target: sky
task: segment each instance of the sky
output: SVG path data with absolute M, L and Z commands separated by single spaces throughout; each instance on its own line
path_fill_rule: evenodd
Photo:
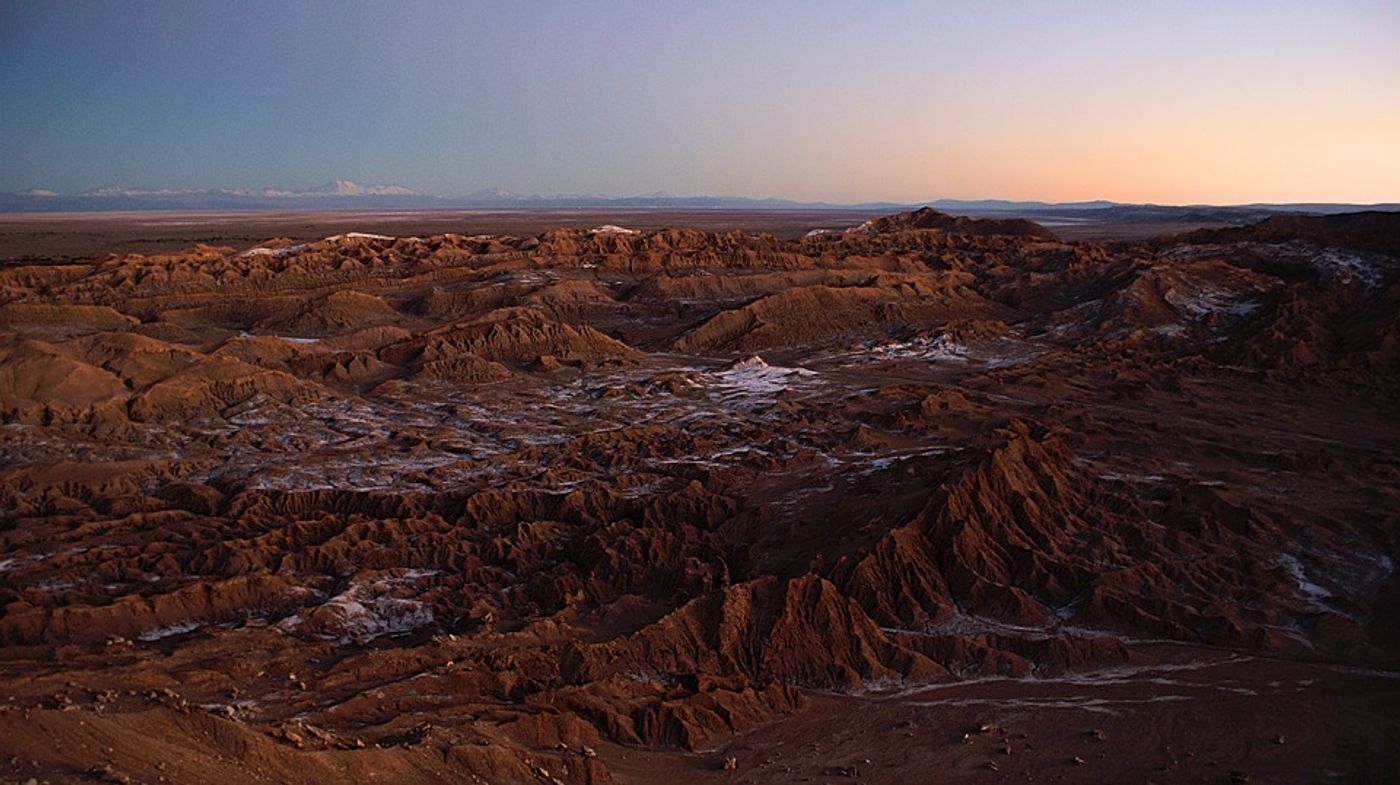
M 1363 203 L 1400 201 L 1400 3 L 1395 0 L 944 1 L 630 2 L 313 2 L 92 2 L 0 0 L 0 192 L 44 187 L 68 194 L 96 187 L 310 187 L 335 179 L 397 184 L 446 197 L 496 185 L 521 194 L 731 195 L 845 202 L 947 198 L 1094 199 L 1171 204 L 1324 201 Z

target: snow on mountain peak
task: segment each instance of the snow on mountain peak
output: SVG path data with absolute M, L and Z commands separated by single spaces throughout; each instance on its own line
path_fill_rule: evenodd
M 334 196 L 398 195 L 404 196 L 416 194 L 412 190 L 398 185 L 364 185 L 348 180 L 336 180 L 305 192 L 307 194 Z

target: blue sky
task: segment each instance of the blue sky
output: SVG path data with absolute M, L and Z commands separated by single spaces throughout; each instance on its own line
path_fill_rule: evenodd
M 531 2 L 527 3 L 191 2 L 0 2 L 0 192 L 42 187 L 69 193 L 95 187 L 304 187 L 343 177 L 453 196 L 495 184 L 522 193 L 691 194 L 770 196 L 838 201 L 981 197 L 1189 202 L 1400 200 L 1400 3 L 1393 2 L 982 2 Z

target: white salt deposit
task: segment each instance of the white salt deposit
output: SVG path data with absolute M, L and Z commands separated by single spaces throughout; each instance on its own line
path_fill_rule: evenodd
M 397 238 L 385 235 L 359 232 L 349 232 L 335 235 L 324 238 L 328 242 L 336 242 L 344 240 L 354 240 L 358 239 L 375 240 L 382 240 L 389 241 Z
M 351 582 L 347 588 L 315 609 L 284 620 L 279 627 L 287 631 L 303 624 L 310 614 L 314 614 L 320 637 L 344 645 L 363 645 L 381 636 L 409 632 L 436 621 L 432 608 L 417 600 L 392 596 L 424 578 L 437 574 L 437 570 L 400 570 L 377 576 L 371 580 Z
M 151 642 L 162 639 L 191 632 L 199 628 L 199 622 L 187 621 L 147 630 L 140 633 L 136 636 L 140 641 Z
M 1174 289 L 1165 294 L 1165 299 L 1185 315 L 1197 321 L 1216 315 L 1223 315 L 1239 317 L 1247 316 L 1261 306 L 1257 301 L 1244 299 L 1237 293 L 1222 288 L 1208 287 L 1194 292 L 1183 292 Z
M 1293 579 L 1301 596 L 1310 607 L 1319 610 L 1327 609 L 1326 601 L 1333 596 L 1329 590 L 1313 582 L 1308 576 L 1301 562 L 1295 557 L 1289 554 L 1280 554 L 1277 561 L 1279 565 L 1286 570 Z
M 972 356 L 969 348 L 954 341 L 946 335 L 941 334 L 933 337 L 921 337 L 908 341 L 887 343 L 875 346 L 870 349 L 871 356 L 878 359 L 893 359 L 914 358 L 923 359 L 933 362 L 966 362 Z
M 291 245 L 273 248 L 260 246 L 249 249 L 240 255 L 243 258 L 262 256 L 280 258 L 292 255 L 306 248 L 306 244 Z
M 714 375 L 716 385 L 729 390 L 738 395 L 751 396 L 770 396 L 785 390 L 804 377 L 815 376 L 814 372 L 807 369 L 771 366 L 759 356 L 755 355 L 735 363 Z

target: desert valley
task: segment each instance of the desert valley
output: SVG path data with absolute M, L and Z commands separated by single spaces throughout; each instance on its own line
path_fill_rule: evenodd
M 489 234 L 306 224 L 297 236 L 186 244 L 135 230 L 66 247 L 12 246 L 0 275 L 0 765 L 8 781 L 152 783 L 1155 782 L 1386 782 L 1400 773 L 1400 213 L 1286 216 L 1136 239 L 1066 238 L 1028 219 L 968 219 L 926 209 L 872 217 L 783 219 L 781 231 L 677 225 L 636 228 L 636 221 Z

